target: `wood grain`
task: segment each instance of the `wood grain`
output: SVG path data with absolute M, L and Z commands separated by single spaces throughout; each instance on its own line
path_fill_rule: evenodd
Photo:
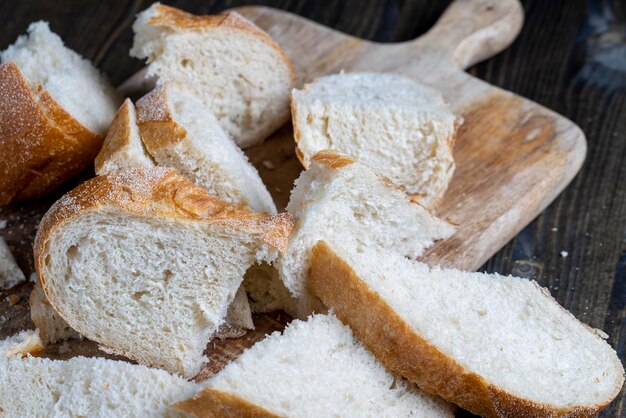
M 626 159 L 626 60 L 619 60 L 625 44 L 623 32 L 626 22 L 624 4 L 612 1 L 555 0 L 551 1 L 525 0 L 525 21 L 523 30 L 513 45 L 497 56 L 469 70 L 470 74 L 491 84 L 527 97 L 572 119 L 584 130 L 589 142 L 589 152 L 582 170 L 572 183 L 542 215 L 520 233 L 480 270 L 533 278 L 549 288 L 556 299 L 583 321 L 605 330 L 622 360 L 626 360 Z M 140 68 L 143 63 L 127 56 L 132 40 L 130 26 L 134 11 L 147 7 L 149 1 L 112 0 L 106 3 L 60 0 L 53 3 L 35 0 L 27 2 L 0 2 L 0 48 L 7 47 L 35 19 L 49 20 L 53 29 L 74 49 L 90 59 L 100 58 L 99 66 L 115 84 L 120 83 Z M 354 36 L 380 42 L 407 41 L 425 33 L 441 15 L 449 1 L 413 0 L 331 0 L 323 2 L 307 0 L 178 0 L 173 5 L 195 13 L 215 13 L 230 7 L 253 3 L 282 8 Z M 28 276 L 32 271 L 32 238 L 40 217 L 61 194 L 61 189 L 45 200 L 0 209 L 0 219 L 9 219 L 7 227 L 0 232 L 17 254 L 18 262 Z M 31 285 L 25 284 L 0 295 L 0 338 L 30 326 L 26 301 Z M 624 391 L 600 416 L 620 417 L 626 415 Z M 290 158 L 286 138 L 279 157 L 298 167 L 297 161 Z M 11 306 L 7 298 L 12 294 L 21 295 L 19 303 Z M 268 176 L 280 177 L 280 173 L 260 166 Z M 273 192 L 286 203 L 289 191 Z M 65 189 L 94 174 L 87 173 Z M 618 56 L 617 62 L 606 61 L 606 56 Z M 117 34 L 113 42 L 109 41 L 110 34 Z M 561 251 L 568 251 L 568 257 L 561 257 Z

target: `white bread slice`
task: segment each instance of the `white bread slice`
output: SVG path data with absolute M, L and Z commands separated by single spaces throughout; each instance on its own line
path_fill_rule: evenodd
M 88 339 L 99 342 L 105 350 L 126 356 L 143 364 L 162 368 L 189 378 L 194 376 L 206 360 L 203 351 L 220 326 L 249 266 L 256 262 L 272 261 L 284 247 L 293 222 L 289 214 L 271 215 L 251 213 L 241 206 L 228 204 L 213 198 L 203 189 L 175 174 L 174 169 L 157 168 L 131 169 L 96 177 L 82 184 L 55 203 L 42 220 L 34 245 L 36 270 L 48 301 L 70 326 Z
M 25 281 L 25 277 L 22 271 L 17 264 L 5 240 L 0 235 L 0 290 L 6 290 L 11 288 L 16 285 Z
M 31 319 L 39 331 L 40 337 L 45 346 L 70 339 L 78 338 L 82 338 L 79 333 L 72 329 L 67 323 L 54 309 L 47 300 L 41 284 L 37 281 L 31 292 L 29 300 L 30 312 Z
M 3 63 L 0 67 L 0 154 L 14 157 L 0 159 L 0 195 L 0 204 L 40 196 L 55 188 L 90 165 L 98 151 L 117 107 L 121 101 L 114 90 L 89 62 L 64 46 L 60 38 L 50 31 L 47 22 L 35 22 L 28 27 L 28 35 L 19 37 L 15 44 L 0 53 L 0 58 Z
M 95 172 L 99 175 L 131 167 L 154 167 L 155 163 L 146 151 L 137 126 L 136 110 L 130 99 L 126 99 L 118 111 L 112 123 L 102 148 L 95 161 Z M 235 337 L 243 335 L 248 329 L 254 329 L 249 305 L 244 292 L 243 296 L 236 296 L 228 311 L 225 324 L 221 327 L 219 335 L 225 337 Z M 63 325 L 51 318 L 38 318 L 41 323 L 50 322 L 58 327 Z
M 102 147 L 95 160 L 95 173 L 99 175 L 109 172 L 131 167 L 152 167 L 156 165 L 145 149 L 139 131 L 137 124 L 136 109 L 130 99 L 126 99 L 116 114 L 112 122 Z
M 286 307 L 289 314 L 302 318 L 314 311 L 323 311 L 323 307 L 306 290 L 306 278 L 309 265 L 310 249 L 318 240 L 337 239 L 380 248 L 392 248 L 410 258 L 416 258 L 436 240 L 448 238 L 455 230 L 453 226 L 433 216 L 419 204 L 411 202 L 408 196 L 363 164 L 357 163 L 348 157 L 331 151 L 322 151 L 314 156 L 308 169 L 296 180 L 287 209 L 297 220 L 286 251 L 276 262 L 281 279 L 294 297 L 299 299 L 295 313 L 292 307 Z
M 198 386 L 181 378 L 162 371 L 118 361 L 96 358 L 75 357 L 65 361 L 28 357 L 23 359 L 12 359 L 0 362 L 0 410 L 3 416 L 14 417 L 182 417 L 183 415 L 170 408 L 172 404 L 193 394 Z
M 453 407 L 442 400 L 426 394 L 413 385 L 389 373 L 362 344 L 355 339 L 349 328 L 332 315 L 313 315 L 306 322 L 295 320 L 281 333 L 275 332 L 246 351 L 207 382 L 208 388 L 200 392 L 192 398 L 175 404 L 175 408 L 195 417 L 233 416 L 253 416 L 245 413 L 255 412 L 260 416 L 319 417 L 453 417 Z
M 320 78 L 298 90 L 292 91 L 292 117 L 299 158 L 307 168 L 314 154 L 320 150 L 332 149 L 345 154 L 376 170 L 409 193 L 418 197 L 421 204 L 432 208 L 444 194 L 455 168 L 452 152 L 457 126 L 459 120 L 449 109 L 438 92 L 400 75 L 376 73 L 341 73 Z
M 195 16 L 175 8 L 156 3 L 138 15 L 133 27 L 135 36 L 130 55 L 139 58 L 147 58 L 148 65 L 147 77 L 157 77 L 157 85 L 170 81 L 182 81 L 194 86 L 194 90 L 214 114 L 223 128 L 238 145 L 245 148 L 260 142 L 289 120 L 289 93 L 295 82 L 295 75 L 292 64 L 277 44 L 263 31 L 251 22 L 235 12 L 229 12 L 216 16 Z
M 436 394 L 476 414 L 489 417 L 534 416 L 592 416 L 605 407 L 619 392 L 624 380 L 624 370 L 615 352 L 605 341 L 606 335 L 583 324 L 556 302 L 546 290 L 533 281 L 507 276 L 446 270 L 409 260 L 393 251 L 379 251 L 365 247 L 347 247 L 342 244 L 320 242 L 313 249 L 309 287 L 341 320 L 350 325 L 357 337 L 391 370 L 418 384 L 423 390 Z
M 28 355 L 38 354 L 44 349 L 43 344 L 39 334 L 39 329 L 33 330 L 25 330 L 5 339 L 0 341 L 0 363 L 4 360 L 15 356 L 20 357 L 24 357 Z
M 112 123 L 102 148 L 95 161 L 95 172 L 99 175 L 131 167 L 154 167 L 155 163 L 146 151 L 137 126 L 136 110 L 130 99 L 126 99 L 118 111 Z M 243 290 L 238 292 L 229 309 L 226 318 L 226 322 L 220 330 L 219 336 L 235 337 L 243 335 L 246 331 L 254 328 L 248 302 Z M 42 325 L 48 322 L 52 323 L 47 327 L 51 333 L 56 335 L 52 328 L 59 328 L 64 324 L 48 316 L 48 318 L 37 318 Z M 46 312 L 45 308 L 41 309 L 37 308 L 38 312 Z M 59 336 L 56 341 L 65 339 Z M 31 310 L 33 305 L 33 301 L 31 297 Z
M 171 82 L 163 85 L 142 98 L 137 103 L 138 123 L 141 136 L 148 151 L 159 165 L 173 167 L 181 174 L 205 189 L 223 201 L 240 203 L 257 212 L 276 213 L 276 208 L 270 195 L 255 169 L 249 162 L 245 155 L 226 135 L 209 109 L 184 84 Z

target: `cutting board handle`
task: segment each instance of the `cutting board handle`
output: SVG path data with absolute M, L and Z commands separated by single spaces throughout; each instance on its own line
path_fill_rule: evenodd
M 524 15 L 522 6 L 518 0 L 455 0 L 446 10 L 430 31 L 412 43 L 433 47 L 445 54 L 458 66 L 465 69 L 502 51 L 512 43 L 522 28 Z

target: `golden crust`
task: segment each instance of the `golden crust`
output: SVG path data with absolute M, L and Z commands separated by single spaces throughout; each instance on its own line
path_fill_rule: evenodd
M 325 305 L 332 309 L 339 319 L 350 326 L 356 335 L 386 367 L 414 382 L 423 390 L 442 397 L 476 414 L 487 417 L 518 417 L 522 416 L 543 417 L 591 417 L 607 406 L 610 400 L 603 404 L 562 409 L 515 396 L 491 384 L 478 375 L 465 369 L 453 359 L 445 355 L 412 330 L 384 300 L 376 293 L 325 243 L 320 241 L 313 247 L 308 284 L 313 293 L 321 299 Z
M 321 150 L 312 157 L 312 161 L 318 162 L 323 164 L 332 169 L 339 169 L 352 164 L 356 162 L 349 156 L 330 150 Z
M 173 30 L 192 30 L 201 32 L 218 28 L 225 29 L 232 29 L 252 35 L 271 46 L 277 51 L 289 69 L 293 87 L 296 81 L 296 73 L 293 65 L 291 61 L 277 43 L 264 31 L 252 22 L 236 12 L 229 11 L 216 15 L 207 15 L 199 16 L 191 14 L 179 9 L 161 4 L 155 6 L 155 14 L 148 20 L 148 24 L 154 26 L 166 27 Z
M 191 221 L 220 226 L 226 229 L 235 230 L 258 236 L 260 240 L 282 252 L 286 247 L 289 234 L 293 226 L 293 217 L 286 213 L 271 215 L 251 212 L 242 206 L 223 202 L 209 195 L 207 191 L 195 185 L 177 174 L 173 169 L 156 167 L 152 168 L 131 168 L 117 172 L 96 177 L 82 184 L 65 195 L 52 206 L 41 221 L 34 243 L 35 266 L 45 294 L 49 299 L 44 266 L 48 243 L 52 233 L 76 217 L 89 211 L 98 212 L 110 208 L 127 213 L 129 216 L 154 217 L 182 222 Z
M 237 396 L 210 388 L 206 388 L 189 399 L 175 403 L 172 407 L 195 418 L 219 418 L 273 418 L 277 416 L 256 405 L 249 402 Z
M 172 146 L 186 137 L 186 130 L 176 122 L 169 109 L 168 102 L 169 86 L 177 82 L 168 82 L 156 88 L 139 100 L 136 105 L 137 111 L 137 122 L 142 139 L 146 148 L 151 155 L 158 151 L 158 150 Z M 181 88 L 186 88 L 182 84 Z
M 112 121 L 106 137 L 102 146 L 94 161 L 95 169 L 96 173 L 100 173 L 104 170 L 106 162 L 110 160 L 120 150 L 130 145 L 130 138 L 132 134 L 131 127 L 134 122 L 132 116 L 134 108 L 132 101 L 127 98 L 120 107 Z
M 43 195 L 49 192 L 77 174 L 91 164 L 104 138 L 92 132 L 63 110 L 42 86 L 36 86 L 33 91 L 14 61 L 0 65 L 0 154 L 8 157 L 0 159 L 0 205 Z

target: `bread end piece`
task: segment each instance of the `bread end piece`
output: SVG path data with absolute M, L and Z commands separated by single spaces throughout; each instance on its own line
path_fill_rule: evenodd
M 491 384 L 476 374 L 469 372 L 453 359 L 447 356 L 414 332 L 385 301 L 364 282 L 351 267 L 324 242 L 320 241 L 312 248 L 312 260 L 308 284 L 310 288 L 335 314 L 344 324 L 349 324 L 355 334 L 376 356 L 387 368 L 418 384 L 421 389 L 440 396 L 476 414 L 487 417 L 509 417 L 522 416 L 545 417 L 564 416 L 589 417 L 594 416 L 611 402 L 613 397 L 602 404 L 576 407 L 564 410 L 515 396 Z M 621 383 L 616 389 L 615 396 L 619 391 Z
M 14 62 L 0 64 L 0 133 L 0 152 L 13 158 L 0 158 L 0 205 L 44 195 L 74 176 L 91 164 L 101 145 L 103 137 L 89 130 L 72 117 L 55 102 L 45 89 L 39 85 L 32 88 L 18 67 Z

